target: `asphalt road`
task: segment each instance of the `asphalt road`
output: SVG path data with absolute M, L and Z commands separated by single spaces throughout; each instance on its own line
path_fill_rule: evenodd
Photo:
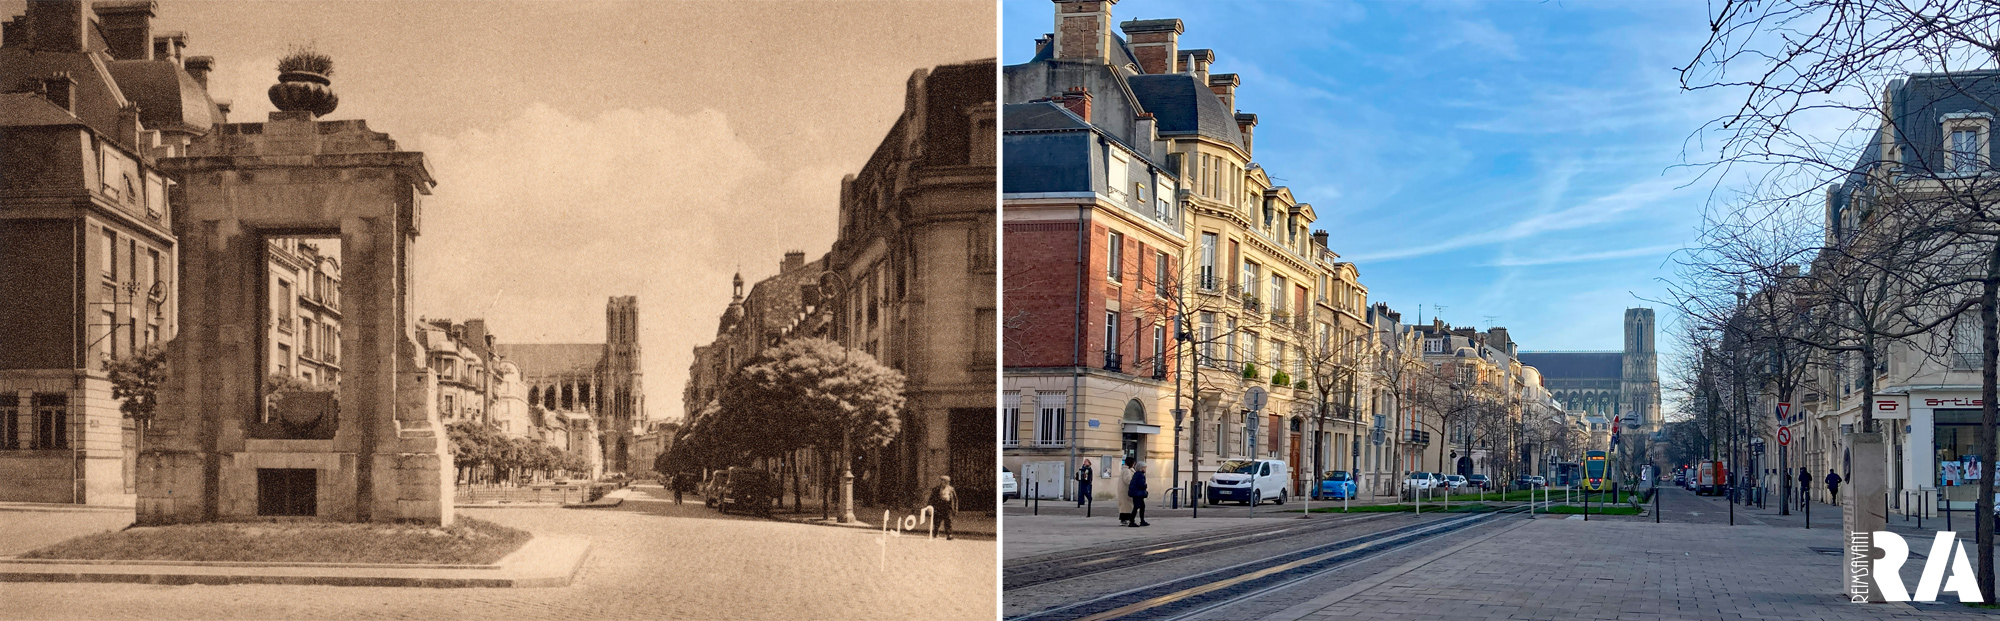
M 518 619 L 992 619 L 995 608 L 995 541 L 884 538 L 874 531 L 802 524 L 715 513 L 692 498 L 678 506 L 658 486 L 640 486 L 622 506 L 605 509 L 514 508 L 461 510 L 464 514 L 540 533 L 578 534 L 592 538 L 592 553 L 574 586 L 549 589 L 441 589 L 297 586 L 163 586 L 90 583 L 0 584 L 0 618 L 63 619 Z

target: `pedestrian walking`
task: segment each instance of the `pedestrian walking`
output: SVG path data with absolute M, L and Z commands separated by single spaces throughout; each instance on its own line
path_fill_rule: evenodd
M 1830 468 L 1829 472 L 1825 479 L 1829 492 L 1831 504 L 1839 504 L 1838 495 L 1838 485 L 1842 482 L 1842 478 Z
M 680 473 L 672 476 L 671 481 L 672 490 L 674 495 L 674 502 L 677 506 L 683 503 L 683 494 L 687 487 L 688 475 L 685 473 Z
M 1134 461 L 1128 457 L 1122 461 L 1117 485 L 1113 489 L 1118 503 L 1121 525 L 1129 525 L 1133 523 L 1132 516 L 1134 509 L 1133 499 L 1129 495 L 1129 488 L 1133 473 L 1131 466 Z
M 1807 468 L 1802 466 L 1799 471 L 1798 477 L 1799 495 L 1799 499 L 1797 503 L 1802 510 L 1810 501 L 1810 487 L 1812 479 Z
M 1129 525 L 1130 527 L 1151 526 L 1145 519 L 1144 510 L 1145 499 L 1148 495 L 1147 484 L 1145 476 L 1146 464 L 1141 461 L 1136 463 L 1136 467 L 1131 477 L 1127 494 L 1131 501 L 1134 513 Z
M 1092 493 L 1093 473 L 1090 462 L 1086 459 L 1076 473 L 1077 492 L 1077 506 L 1081 507 L 1091 500 Z
M 958 497 L 949 476 L 940 476 L 938 485 L 931 489 L 927 504 L 932 509 L 934 524 L 944 532 L 947 540 L 953 539 L 953 518 L 958 508 Z

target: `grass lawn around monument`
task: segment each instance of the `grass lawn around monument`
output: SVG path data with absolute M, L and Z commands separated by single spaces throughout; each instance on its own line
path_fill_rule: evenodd
M 517 550 L 533 537 L 527 532 L 461 515 L 453 526 L 443 528 L 411 524 L 366 524 L 300 521 L 280 522 L 231 522 L 127 528 L 121 531 L 84 536 L 23 554 L 21 558 L 50 559 L 334 563 L 426 564 L 491 564 Z

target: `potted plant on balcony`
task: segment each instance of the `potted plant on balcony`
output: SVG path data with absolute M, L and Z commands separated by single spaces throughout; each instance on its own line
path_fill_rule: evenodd
M 1243 378 L 1247 380 L 1256 380 L 1260 379 L 1259 373 L 1254 363 L 1245 363 L 1242 373 Z
M 278 62 L 277 68 L 280 73 L 279 82 L 271 87 L 267 93 L 274 106 L 282 111 L 309 111 L 316 117 L 331 113 L 337 106 L 339 97 L 330 89 L 330 78 L 333 73 L 333 60 L 329 57 L 308 46 L 294 48 Z
M 1290 377 L 1286 372 L 1279 370 L 1272 377 L 1272 382 L 1275 387 L 1289 387 L 1292 381 Z

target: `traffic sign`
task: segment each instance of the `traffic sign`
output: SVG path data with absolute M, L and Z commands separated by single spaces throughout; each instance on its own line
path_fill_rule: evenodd
M 1789 415 L 1791 407 L 1791 403 L 1777 403 L 1775 415 L 1781 424 L 1789 424 Z
M 1776 434 L 1778 445 L 1785 446 L 1789 444 L 1791 440 L 1791 433 L 1788 427 L 1780 427 Z
M 1253 386 L 1246 391 L 1245 398 L 1245 404 L 1252 412 L 1261 411 L 1266 404 L 1268 399 L 1268 394 L 1266 390 L 1261 387 L 1257 387 Z

